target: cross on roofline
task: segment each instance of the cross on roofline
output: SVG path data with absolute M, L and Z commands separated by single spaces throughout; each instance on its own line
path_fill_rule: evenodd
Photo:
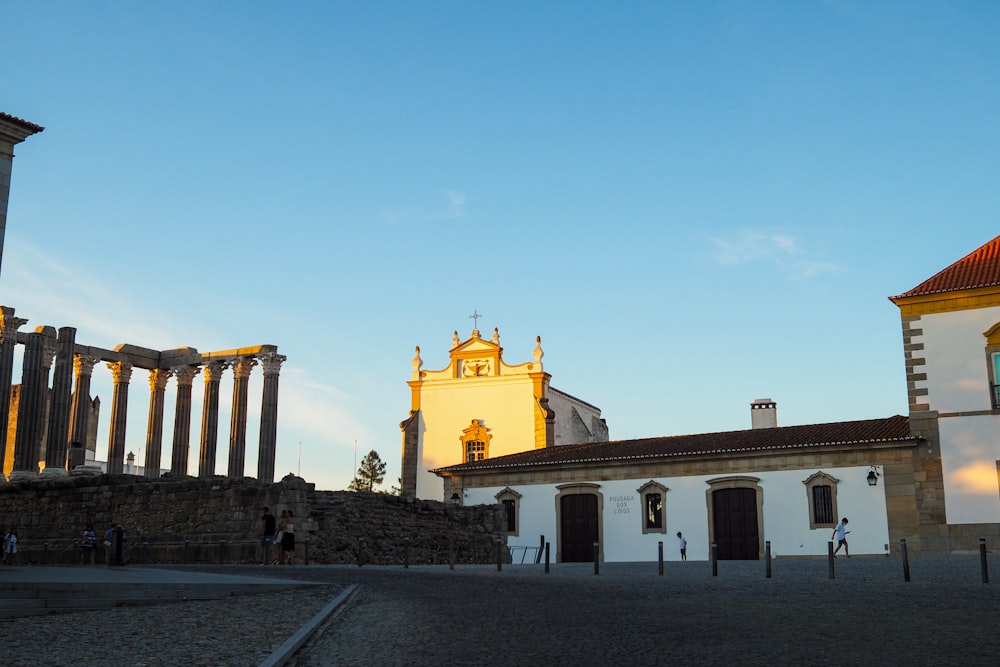
M 478 328 L 478 319 L 483 316 L 482 314 L 478 313 L 477 309 L 474 309 L 474 314 L 470 315 L 470 319 L 474 319 L 474 328 Z

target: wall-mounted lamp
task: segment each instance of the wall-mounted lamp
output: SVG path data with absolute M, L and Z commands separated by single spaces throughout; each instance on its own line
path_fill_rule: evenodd
M 454 505 L 458 506 L 460 504 L 461 500 L 458 494 L 459 493 L 453 493 L 450 499 L 450 502 Z
M 872 465 L 870 469 L 867 476 L 867 482 L 869 486 L 873 487 L 877 486 L 879 475 L 877 471 L 877 466 Z

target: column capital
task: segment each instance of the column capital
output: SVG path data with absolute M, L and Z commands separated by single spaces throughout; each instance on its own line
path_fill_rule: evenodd
M 261 365 L 264 376 L 278 375 L 282 364 L 287 360 L 287 356 L 279 354 L 275 352 L 269 352 L 259 356 L 258 358 Z
M 185 386 L 191 386 L 193 382 L 193 378 L 199 373 L 201 369 L 198 365 L 185 365 L 172 368 L 172 373 L 176 379 L 178 387 Z
M 203 373 L 206 384 L 215 383 L 219 382 L 223 371 L 231 365 L 225 360 L 212 360 L 207 362 L 203 368 Z
M 242 357 L 232 361 L 231 365 L 233 369 L 235 379 L 240 380 L 247 380 L 250 376 L 253 367 L 257 364 L 257 360 L 252 357 Z
M 99 358 L 81 354 L 76 354 L 74 357 L 74 369 L 77 376 L 91 376 L 94 366 L 102 360 Z
M 171 376 L 173 372 L 168 369 L 151 369 L 149 372 L 149 385 L 151 391 L 164 391 L 168 380 Z
M 42 362 L 42 366 L 45 371 L 49 371 L 51 368 L 58 350 L 58 343 L 55 337 L 46 336 L 44 340 Z
M 133 364 L 127 361 L 118 361 L 114 362 L 108 362 L 106 365 L 112 372 L 115 384 L 128 384 L 131 378 L 133 368 Z
M 27 319 L 14 316 L 15 309 L 12 307 L 0 306 L 0 343 L 11 342 L 16 342 L 16 337 L 17 329 L 27 323 Z

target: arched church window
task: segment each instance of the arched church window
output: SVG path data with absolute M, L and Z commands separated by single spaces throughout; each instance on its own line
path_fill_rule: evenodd
M 642 501 L 642 534 L 655 533 L 666 533 L 665 503 L 667 488 L 656 482 L 651 480 L 637 490 Z
M 459 438 L 462 444 L 462 459 L 465 463 L 483 460 L 489 457 L 489 444 L 492 436 L 481 420 L 472 419 L 469 427 L 464 429 L 462 434 Z

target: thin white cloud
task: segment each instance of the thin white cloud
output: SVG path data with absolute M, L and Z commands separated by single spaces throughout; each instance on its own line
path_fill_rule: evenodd
M 379 219 L 389 224 L 408 224 L 446 220 L 460 219 L 466 215 L 466 196 L 462 193 L 445 188 L 442 192 L 446 199 L 444 208 L 439 210 L 426 210 L 413 208 L 391 209 L 383 209 L 378 215 Z
M 750 264 L 768 264 L 792 279 L 808 279 L 819 275 L 838 272 L 841 268 L 837 263 L 820 261 L 808 257 L 801 241 L 798 237 L 785 233 L 756 230 L 739 230 L 731 237 L 711 237 L 709 241 L 713 247 L 713 257 L 716 262 L 725 266 L 742 266 Z

